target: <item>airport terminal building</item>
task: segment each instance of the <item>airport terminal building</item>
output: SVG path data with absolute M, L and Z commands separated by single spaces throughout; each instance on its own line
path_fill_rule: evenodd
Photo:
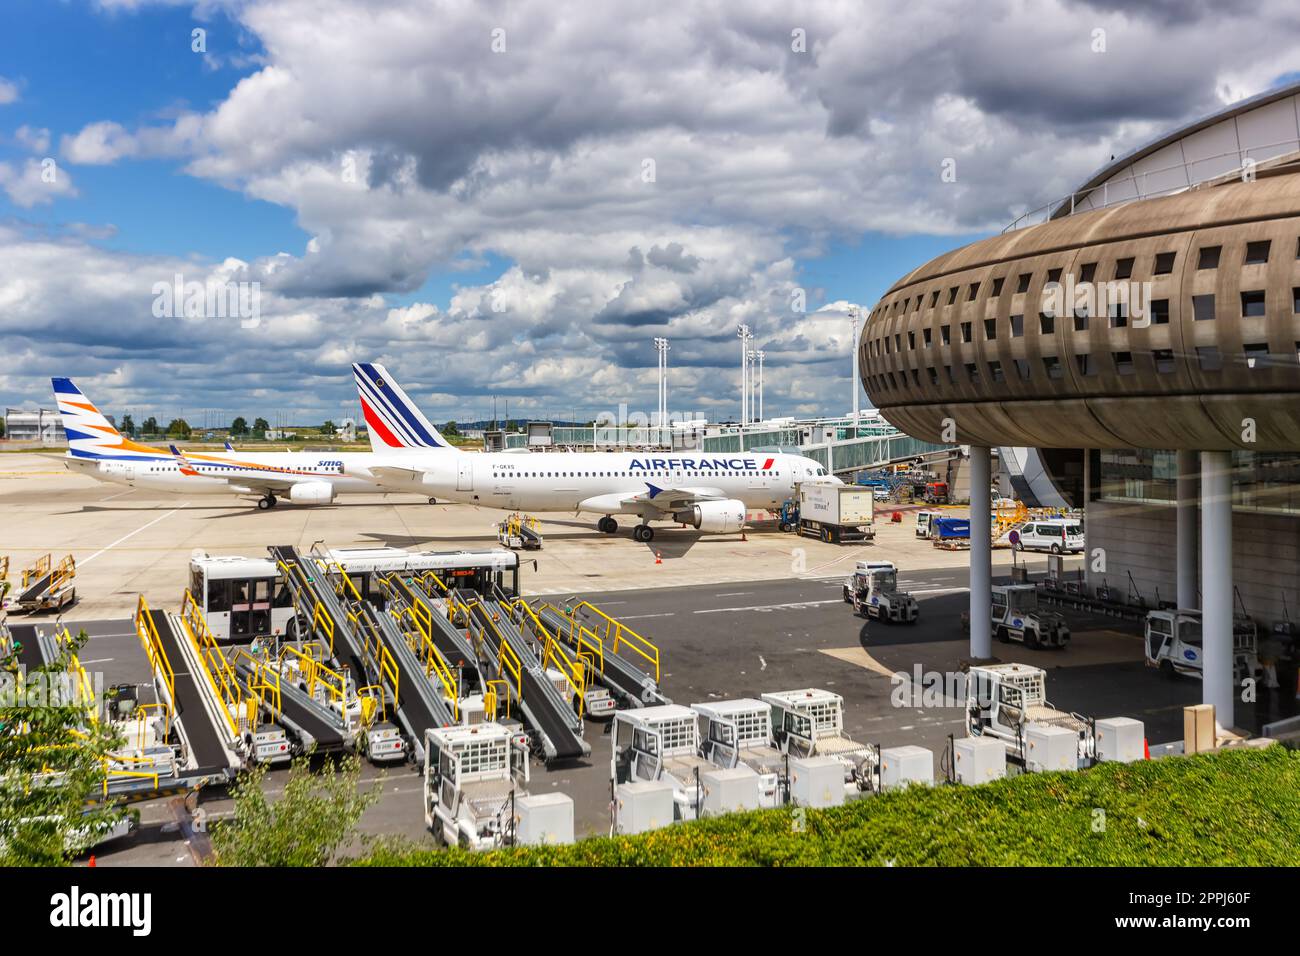
M 972 502 L 988 483 L 990 447 L 1021 446 L 1035 450 L 1037 473 L 1067 502 L 1086 507 L 1087 584 L 1204 611 L 1207 702 L 1216 703 L 1224 725 L 1232 724 L 1231 633 L 1233 615 L 1243 608 L 1266 629 L 1287 618 L 1300 621 L 1300 83 L 1234 105 L 1110 163 L 1066 198 L 994 236 L 942 255 L 901 278 L 871 311 L 858 343 L 862 384 L 885 418 L 916 438 L 972 446 Z M 989 621 L 976 592 L 987 583 L 987 559 L 972 515 L 972 622 Z M 972 626 L 972 656 L 989 656 L 988 633 Z

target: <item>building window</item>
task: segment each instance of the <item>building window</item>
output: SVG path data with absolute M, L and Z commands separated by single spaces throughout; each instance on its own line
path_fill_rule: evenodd
M 1062 268 L 1050 269 L 1047 274 L 1048 284 L 1055 283 L 1059 283 L 1062 273 Z
M 932 344 L 932 330 L 926 327 L 923 331 L 923 343 L 925 348 L 930 348 Z
M 968 301 L 974 301 L 977 297 L 980 284 L 978 281 L 970 284 L 969 288 Z
M 940 290 L 936 290 L 932 293 L 930 305 L 930 308 L 934 308 L 937 304 L 941 293 Z
M 914 331 L 908 331 L 908 342 L 910 350 L 915 350 L 916 346 L 916 339 Z
M 1156 367 L 1158 373 L 1170 373 L 1174 371 L 1174 358 L 1172 349 L 1159 349 L 1152 352 Z
M 1049 379 L 1058 380 L 1062 378 L 1063 374 L 1063 370 L 1059 359 L 1055 356 L 1044 356 L 1042 359 L 1046 373 Z
M 1000 296 L 1004 285 L 1004 277 L 999 277 L 994 280 L 991 296 L 996 297 Z
M 916 299 L 913 307 L 913 311 L 919 311 L 922 305 L 923 299 L 923 295 L 918 295 Z
M 1199 270 L 1218 269 L 1221 248 L 1220 246 L 1202 247 L 1199 252 L 1198 267 Z
M 1010 318 L 1011 337 L 1022 337 L 1024 333 L 1024 322 L 1023 315 L 1012 315 Z
M 1219 349 L 1213 346 L 1198 347 L 1196 349 L 1200 369 L 1207 372 L 1214 371 L 1218 371 L 1222 369 L 1222 358 Z
M 1127 307 L 1124 303 L 1116 302 L 1112 306 L 1109 318 L 1109 323 L 1111 328 L 1120 328 L 1127 327 Z
M 1017 358 L 1014 362 L 1016 366 L 1019 378 L 1026 381 L 1030 379 L 1031 373 L 1029 360 Z
M 1243 291 L 1241 295 L 1242 317 L 1263 317 L 1266 311 L 1265 290 L 1254 290 L 1252 291 Z
M 931 385 L 934 386 L 938 385 L 939 379 L 936 368 L 927 365 L 927 372 Z
M 956 384 L 957 380 L 955 374 L 951 365 L 945 365 L 944 369 L 947 379 L 950 384 Z
M 1130 257 L 1117 260 L 1114 277 L 1117 280 L 1125 280 L 1131 278 L 1133 269 L 1134 261 L 1134 257 Z
M 1264 264 L 1268 262 L 1271 246 L 1271 240 L 1247 242 L 1246 251 L 1244 261 L 1244 265 Z
M 1293 312 L 1300 315 L 1300 287 L 1295 287 L 1293 290 Z
M 1133 375 L 1135 370 L 1131 352 L 1123 351 L 1125 352 L 1115 352 L 1113 355 L 1116 371 L 1120 375 Z
M 944 324 L 940 329 L 941 344 L 944 346 L 950 346 L 950 326 Z
M 1087 331 L 1089 326 L 1089 316 L 1086 314 L 1075 314 L 1074 319 L 1074 330 L 1077 332 Z
M 960 327 L 961 331 L 961 341 L 964 343 L 970 343 L 972 340 L 972 322 L 962 322 Z
M 1155 259 L 1154 275 L 1164 275 L 1172 273 L 1176 258 L 1176 252 L 1164 252 L 1157 255 Z
M 920 383 L 918 370 L 915 368 L 911 368 L 910 372 L 914 387 L 920 388 Z
M 1004 375 L 1000 361 L 990 361 L 988 365 L 990 377 L 992 382 L 999 383 L 1004 382 Z
M 890 341 L 887 337 L 884 339 L 885 351 L 886 355 L 891 354 L 892 349 Z
M 1085 283 L 1092 282 L 1095 274 L 1097 263 L 1093 262 L 1082 265 L 1080 274 L 1079 281 Z
M 1252 369 L 1266 365 L 1269 352 L 1268 343 L 1250 343 L 1244 345 L 1243 348 L 1247 367 Z
M 1149 307 L 1150 316 L 1152 324 L 1163 325 L 1169 323 L 1169 299 L 1161 299 L 1159 300 L 1152 300 Z
M 901 333 L 896 333 L 894 336 L 894 347 L 896 351 L 901 353 L 902 349 Z
M 1093 374 L 1095 370 L 1089 353 L 1078 353 L 1075 357 L 1078 370 L 1081 375 L 1085 376 L 1089 376 Z
M 1045 335 L 1050 335 L 1054 333 L 1054 316 L 1039 312 L 1040 334 Z
M 996 319 L 986 319 L 984 322 L 985 340 L 996 340 Z
M 952 305 L 955 301 L 956 297 L 958 293 L 958 287 L 955 286 L 950 288 L 947 303 L 948 305 Z
M 1215 319 L 1215 298 L 1213 294 L 1193 296 L 1192 300 L 1193 306 L 1193 316 L 1195 321 L 1207 321 Z
M 1017 294 L 1023 294 L 1028 290 L 1032 277 L 1032 273 L 1027 273 L 1018 275 L 1017 291 L 1016 289 Z
M 969 381 L 973 384 L 978 384 L 982 381 L 976 363 L 966 363 L 965 366 Z

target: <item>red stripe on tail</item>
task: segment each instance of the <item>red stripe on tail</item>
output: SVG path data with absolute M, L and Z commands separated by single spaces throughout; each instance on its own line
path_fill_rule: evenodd
M 368 428 L 378 436 L 386 446 L 395 448 L 404 446 L 383 423 L 363 397 L 360 401 Z

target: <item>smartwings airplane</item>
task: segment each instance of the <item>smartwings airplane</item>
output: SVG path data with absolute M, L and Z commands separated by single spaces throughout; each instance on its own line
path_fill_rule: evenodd
M 570 453 L 513 451 L 469 454 L 456 449 L 443 438 L 380 364 L 354 364 L 353 369 L 374 455 L 373 460 L 345 463 L 345 473 L 377 482 L 386 488 L 509 510 L 552 511 L 599 514 L 598 530 L 612 535 L 619 528 L 614 514 L 637 515 L 633 539 L 648 542 L 655 536 L 650 521 L 671 520 L 710 533 L 729 533 L 741 530 L 748 509 L 773 509 L 793 494 L 795 482 L 839 482 L 817 462 L 803 456 L 752 451 L 740 454 L 625 452 Z
M 374 481 L 344 472 L 351 460 L 376 458 L 370 453 L 269 452 L 237 453 L 228 443 L 226 453 L 181 453 L 173 446 L 169 454 L 122 436 L 69 378 L 55 378 L 51 381 L 69 445 L 65 466 L 108 483 L 179 494 L 221 494 L 256 497 L 259 509 L 274 508 L 280 495 L 293 502 L 311 504 L 329 503 L 339 494 L 387 492 Z

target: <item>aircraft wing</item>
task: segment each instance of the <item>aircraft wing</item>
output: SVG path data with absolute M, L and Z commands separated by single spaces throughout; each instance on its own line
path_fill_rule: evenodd
M 697 503 L 708 501 L 725 500 L 728 496 L 717 488 L 702 487 L 665 489 L 647 483 L 646 491 L 633 494 L 615 494 L 598 496 L 584 500 L 579 507 L 579 511 L 638 513 L 653 510 L 666 514 L 681 510 Z

